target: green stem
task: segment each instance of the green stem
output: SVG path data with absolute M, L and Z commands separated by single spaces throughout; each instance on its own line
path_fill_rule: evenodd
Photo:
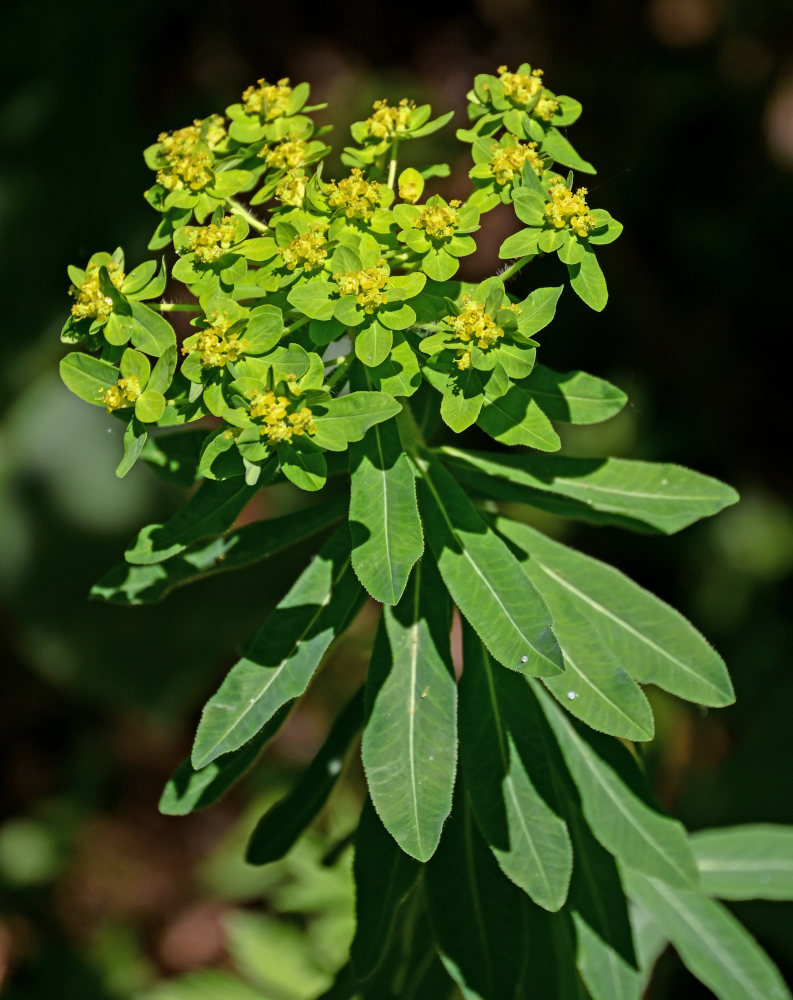
M 389 163 L 387 185 L 393 190 L 396 177 L 396 173 L 398 160 L 397 158 L 398 146 L 398 139 L 394 139 L 391 149 L 391 157 Z
M 200 306 L 196 303 L 150 303 L 151 307 L 162 312 L 188 312 L 193 313 L 202 311 Z
M 337 366 L 325 383 L 325 387 L 329 390 L 331 390 L 338 385 L 343 383 L 355 359 L 354 351 L 350 351 L 348 354 L 336 359 Z
M 310 322 L 310 317 L 306 317 L 304 316 L 289 326 L 285 328 L 282 337 L 297 330 L 301 328 Z
M 537 256 L 534 254 L 519 259 L 498 277 L 504 282 L 505 282 L 516 273 Z
M 244 218 L 253 228 L 262 233 L 268 232 L 268 226 L 257 218 L 250 212 L 239 202 L 234 197 L 226 197 L 226 201 L 232 212 Z

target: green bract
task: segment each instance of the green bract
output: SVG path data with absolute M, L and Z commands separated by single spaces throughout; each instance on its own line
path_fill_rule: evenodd
M 198 487 L 168 523 L 147 525 L 92 592 L 101 599 L 136 605 L 219 570 L 250 565 L 323 533 L 319 547 L 204 709 L 192 753 L 170 782 L 160 807 L 178 815 L 207 805 L 243 775 L 309 685 L 332 641 L 344 631 L 369 597 L 384 605 L 365 681 L 292 791 L 258 824 L 247 853 L 254 865 L 280 859 L 322 807 L 360 730 L 368 793 L 355 843 L 358 924 L 349 961 L 326 997 L 449 996 L 453 987 L 478 1000 L 589 995 L 595 1000 L 639 1000 L 649 972 L 630 928 L 655 922 L 654 942 L 672 940 L 686 964 L 722 997 L 790 997 L 770 962 L 712 897 L 743 898 L 754 889 L 751 836 L 694 840 L 654 801 L 638 760 L 622 743 L 653 738 L 653 713 L 642 687 L 653 684 L 702 705 L 724 706 L 734 698 L 724 662 L 690 623 L 626 577 L 524 524 L 520 506 L 642 532 L 673 533 L 737 500 L 736 493 L 719 481 L 670 464 L 559 455 L 558 423 L 592 424 L 618 413 L 627 397 L 604 379 L 578 371 L 559 373 L 537 362 L 539 333 L 553 320 L 563 284 L 515 292 L 512 277 L 539 254 L 556 254 L 575 293 L 596 311 L 604 307 L 608 290 L 596 254 L 622 230 L 605 209 L 591 209 L 568 169 L 594 172 L 557 129 L 576 120 L 581 105 L 546 89 L 540 72 L 526 65 L 477 77 L 469 100 L 472 185 L 464 201 L 425 191 L 446 165 L 398 170 L 399 148 L 445 125 L 450 114 L 432 120 L 429 106 L 378 101 L 341 156 L 350 173 L 334 180 L 321 176 L 326 147 L 310 116 L 308 85 L 259 81 L 225 112 L 160 137 L 144 154 L 157 179 L 145 196 L 161 217 L 149 247 L 166 250 L 166 264 L 149 261 L 127 273 L 120 249 L 69 269 L 74 303 L 62 340 L 82 345 L 61 361 L 62 379 L 76 395 L 126 421 L 121 476 L 140 458 L 174 484 Z M 492 208 L 510 204 L 517 220 L 499 255 L 515 261 L 500 274 L 476 283 L 454 280 Z M 256 491 L 284 481 L 323 498 L 285 517 L 234 526 Z M 474 425 L 499 444 L 492 452 L 470 450 L 457 435 Z M 462 622 L 462 682 L 450 639 L 455 606 Z M 708 858 L 730 862 L 718 876 L 698 876 Z M 762 835 L 780 857 L 786 837 L 768 829 Z M 693 943 L 697 926 L 709 933 L 704 947 Z

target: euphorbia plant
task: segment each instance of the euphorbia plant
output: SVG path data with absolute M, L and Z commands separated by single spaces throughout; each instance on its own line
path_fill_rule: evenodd
M 686 620 L 620 573 L 498 510 L 500 501 L 632 530 L 671 534 L 737 500 L 732 488 L 676 465 L 553 455 L 561 446 L 553 422 L 596 423 L 619 412 L 627 397 L 606 380 L 580 372 L 558 373 L 537 362 L 538 336 L 551 321 L 566 285 L 596 311 L 606 305 L 606 283 L 596 254 L 622 231 L 606 210 L 592 207 L 572 172 L 595 173 L 559 130 L 577 119 L 581 105 L 546 89 L 541 71 L 524 66 L 477 77 L 469 97 L 470 127 L 457 133 L 472 148 L 471 193 L 464 202 L 425 195 L 426 182 L 449 173 L 445 164 L 399 170 L 400 151 L 448 122 L 409 101 L 378 101 L 341 156 L 348 175 L 328 180 L 321 172 L 327 148 L 312 120 L 308 86 L 260 81 L 225 112 L 161 137 L 144 154 L 157 179 L 145 196 L 161 217 L 149 247 L 167 254 L 126 273 L 123 253 L 93 255 L 85 270 L 69 269 L 75 301 L 62 338 L 85 348 L 66 355 L 60 370 L 69 389 L 126 422 L 122 476 L 138 458 L 194 491 L 174 518 L 142 529 L 119 565 L 95 585 L 94 596 L 128 605 L 161 598 L 174 586 L 273 556 L 314 536 L 319 549 L 204 708 L 192 752 L 163 792 L 161 810 L 178 815 L 209 805 L 250 767 L 307 687 L 331 644 L 370 597 L 383 605 L 366 682 L 334 723 L 323 747 L 288 796 L 263 816 L 248 846 L 248 861 L 262 865 L 283 855 L 320 810 L 359 734 L 368 790 L 354 844 L 358 923 L 350 954 L 328 997 L 445 997 L 457 986 L 466 997 L 639 997 L 658 952 L 669 939 L 695 974 L 721 997 L 788 997 L 776 968 L 714 896 L 774 895 L 751 856 L 773 862 L 790 848 L 790 832 L 765 826 L 690 837 L 653 799 L 632 743 L 652 739 L 654 717 L 641 685 L 653 684 L 702 706 L 727 706 L 734 696 L 722 659 Z M 460 259 L 474 252 L 482 220 L 501 203 L 511 204 L 520 225 L 501 247 L 507 270 L 476 284 L 457 280 Z M 299 513 L 234 527 L 255 492 L 286 480 L 319 498 Z M 557 254 L 560 284 L 516 296 L 509 279 L 540 254 Z M 455 607 L 462 621 L 462 672 L 457 680 L 449 643 Z M 497 443 L 492 451 L 470 450 L 462 433 L 475 424 Z M 167 316 L 187 313 L 194 332 L 178 337 Z

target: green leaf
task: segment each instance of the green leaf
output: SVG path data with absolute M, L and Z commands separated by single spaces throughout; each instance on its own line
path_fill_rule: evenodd
M 135 402 L 135 415 L 137 419 L 144 423 L 156 423 L 162 416 L 165 410 L 166 402 L 165 398 L 162 393 L 148 389 L 139 395 Z
M 333 283 L 314 280 L 293 287 L 287 297 L 288 302 L 304 315 L 316 320 L 330 320 L 333 316 L 336 300 L 335 296 L 339 288 Z
M 499 259 L 505 259 L 518 258 L 526 256 L 533 256 L 539 253 L 537 244 L 541 231 L 535 228 L 527 228 L 509 236 L 502 244 L 499 250 Z
M 154 357 L 161 357 L 170 347 L 176 347 L 176 340 L 174 330 L 170 323 L 161 315 L 140 301 L 134 301 L 130 303 L 133 321 L 131 338 L 134 346 L 144 353 Z
M 605 278 L 593 250 L 586 244 L 584 256 L 579 263 L 568 265 L 571 286 L 578 296 L 595 311 L 602 311 L 607 302 L 608 292 Z
M 444 249 L 431 247 L 422 258 L 421 269 L 427 276 L 435 281 L 442 282 L 452 277 L 459 270 L 459 261 Z
M 298 448 L 286 443 L 279 445 L 278 454 L 281 470 L 286 478 L 299 488 L 311 492 L 317 491 L 323 487 L 327 478 L 327 462 L 324 455 L 316 446 L 308 445 L 302 445 Z
M 439 849 L 425 868 L 424 881 L 430 915 L 438 948 L 447 971 L 459 986 L 466 1000 L 518 1000 L 528 995 L 525 977 L 529 950 L 527 946 L 526 911 L 530 904 L 521 891 L 504 876 L 475 825 L 464 793 L 456 797 L 454 813 L 445 828 Z
M 372 656 L 367 681 L 368 716 L 362 743 L 362 758 L 372 803 L 385 827 L 407 855 L 426 862 L 435 851 L 441 835 L 441 829 L 451 809 L 456 763 L 456 707 L 457 693 L 450 651 L 451 610 L 445 590 L 432 563 L 418 562 L 401 602 L 395 607 L 384 607 L 384 622 Z
M 603 737 L 595 738 L 597 734 L 580 732 L 549 697 L 535 686 L 544 713 L 557 740 L 567 766 L 580 794 L 583 814 L 595 837 L 605 848 L 627 866 L 659 878 L 677 887 L 689 889 L 697 885 L 696 865 L 681 823 L 666 816 L 637 795 L 632 786 L 639 784 L 635 763 L 629 752 L 620 744 Z M 601 754 L 606 752 L 610 759 L 606 760 Z
M 734 702 L 733 689 L 723 660 L 692 625 L 682 615 L 614 568 L 555 541 L 527 525 L 500 517 L 496 522 L 498 532 L 528 555 L 523 567 L 554 613 L 554 621 L 565 627 L 566 605 L 555 601 L 555 594 L 564 594 L 588 623 L 588 628 L 599 633 L 616 658 L 637 682 L 655 685 L 692 702 L 717 707 Z
M 360 441 L 369 428 L 394 416 L 401 410 L 401 404 L 384 393 L 372 391 L 352 392 L 312 407 L 317 431 L 312 437 L 313 442 L 322 448 L 333 451 L 345 451 L 350 441 Z
M 548 325 L 554 318 L 557 304 L 563 290 L 563 286 L 537 288 L 520 305 L 520 312 L 518 316 L 518 330 L 525 337 L 530 337 Z
M 290 791 L 270 808 L 259 820 L 248 842 L 245 859 L 248 864 L 261 865 L 276 861 L 285 856 L 316 816 L 329 797 L 341 772 L 345 755 L 363 725 L 363 689 L 362 686 L 342 709 L 333 723 L 322 745 Z
M 147 565 L 160 562 L 182 552 L 194 542 L 207 537 L 220 534 L 230 527 L 258 489 L 235 480 L 221 482 L 204 482 L 179 511 L 165 525 L 151 524 L 141 529 L 134 543 L 124 554 L 127 562 L 137 565 Z
M 116 476 L 122 479 L 134 465 L 140 455 L 148 436 L 146 428 L 141 424 L 137 417 L 133 417 L 127 425 L 124 435 L 124 455 L 116 470 Z
M 480 375 L 473 367 L 453 374 L 446 383 L 443 393 L 440 410 L 442 419 L 455 432 L 460 433 L 477 421 L 485 399 Z
M 520 221 L 531 227 L 542 227 L 545 222 L 545 211 L 546 199 L 537 191 L 522 187 L 517 187 L 513 193 L 513 205 L 515 214 Z
M 154 366 L 147 384 L 147 389 L 161 393 L 165 393 L 170 386 L 175 372 L 177 360 L 177 352 L 175 346 L 171 346 L 163 353 Z
M 110 363 L 80 352 L 71 352 L 60 361 L 60 375 L 66 387 L 81 399 L 94 405 L 105 406 L 99 394 L 116 385 L 119 377 L 119 370 Z
M 704 894 L 730 900 L 757 899 L 793 900 L 793 827 L 769 824 L 754 824 L 696 832 L 690 838 L 700 875 L 700 883 Z
M 790 1000 L 791 995 L 774 964 L 753 938 L 722 904 L 697 893 L 681 892 L 662 882 L 625 869 L 623 879 L 627 893 L 641 905 L 671 942 L 688 969 L 721 1000 Z
M 420 508 L 427 538 L 444 581 L 456 604 L 495 658 L 509 668 L 530 674 L 547 675 L 558 673 L 562 667 L 562 655 L 552 631 L 550 613 L 510 551 L 500 538 L 490 530 L 463 491 L 444 468 L 431 458 L 420 462 L 421 475 L 417 484 Z
M 370 368 L 380 365 L 388 356 L 391 350 L 393 342 L 393 332 L 377 320 L 372 320 L 358 332 L 355 338 L 355 354 L 362 363 Z
M 254 736 L 285 703 L 302 694 L 333 638 L 341 632 L 362 603 L 363 595 L 351 569 L 347 533 L 345 528 L 337 531 L 323 547 L 275 609 L 255 637 L 247 654 L 233 666 L 217 693 L 205 706 L 197 732 L 191 758 L 194 767 L 201 768 L 223 754 L 236 750 Z
M 421 384 L 421 376 L 418 362 L 410 345 L 401 333 L 395 333 L 391 353 L 380 365 L 368 369 L 368 378 L 374 388 L 393 396 L 411 396 Z
M 578 516 L 596 523 L 609 523 L 641 530 L 651 529 L 671 534 L 736 502 L 739 496 L 732 488 L 712 478 L 677 465 L 610 458 L 606 459 L 483 453 L 444 447 L 441 451 L 444 461 L 464 483 L 483 489 L 486 496 L 512 499 L 568 516 Z
M 402 446 L 395 420 L 388 420 L 369 429 L 361 442 L 350 445 L 351 491 L 349 517 L 352 545 L 352 566 L 361 583 L 375 600 L 392 605 L 397 603 L 403 594 L 411 569 L 423 552 L 424 543 L 417 505 L 413 468 Z
M 368 797 L 364 804 L 355 838 L 354 871 L 356 890 L 356 932 L 350 948 L 350 961 L 353 973 L 358 980 L 368 979 L 382 963 L 391 942 L 400 908 L 419 875 L 422 866 L 401 849 L 385 829 Z
M 208 541 L 195 542 L 182 553 L 163 562 L 145 566 L 132 566 L 123 562 L 106 573 L 91 589 L 90 596 L 114 603 L 134 605 L 160 600 L 174 588 L 215 574 L 253 564 L 321 531 L 340 519 L 346 512 L 346 502 L 340 497 L 327 499 L 322 503 L 295 513 L 248 524 Z
M 206 436 L 206 430 L 196 429 L 158 435 L 155 439 L 150 436 L 144 446 L 141 457 L 145 461 L 149 463 L 153 470 L 167 482 L 185 488 L 192 486 L 195 481 L 202 446 Z
M 557 163 L 585 173 L 596 174 L 595 168 L 588 162 L 582 159 L 569 142 L 557 129 L 551 128 L 546 132 L 542 142 L 542 153 L 551 157 Z
M 464 670 L 460 684 L 460 719 L 461 765 L 477 824 L 504 873 L 527 893 L 539 906 L 552 911 L 559 910 L 565 902 L 573 864 L 570 841 L 565 822 L 553 813 L 538 792 L 518 750 L 523 738 L 521 729 L 509 725 L 509 706 L 519 700 L 525 684 L 521 677 L 494 664 L 471 628 L 463 627 Z
M 543 451 L 555 451 L 561 447 L 561 442 L 549 419 L 531 395 L 525 389 L 513 384 L 505 395 L 486 399 L 476 422 L 488 435 L 505 445 L 525 445 Z
M 537 363 L 525 387 L 548 417 L 553 420 L 578 424 L 591 424 L 606 420 L 622 410 L 628 398 L 621 390 L 604 380 L 580 371 L 560 373 Z
M 194 811 L 206 808 L 222 797 L 235 784 L 239 781 L 255 762 L 267 742 L 273 737 L 285 720 L 291 707 L 290 703 L 283 707 L 253 739 L 240 749 L 219 758 L 200 770 L 194 770 L 188 757 L 183 761 L 168 781 L 161 796 L 158 807 L 160 812 L 166 815 L 181 816 L 187 815 Z

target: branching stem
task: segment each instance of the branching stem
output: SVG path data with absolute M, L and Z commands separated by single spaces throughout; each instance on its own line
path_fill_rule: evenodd
M 244 218 L 253 228 L 262 233 L 268 232 L 268 226 L 257 218 L 233 197 L 227 197 L 226 201 L 232 212 Z

